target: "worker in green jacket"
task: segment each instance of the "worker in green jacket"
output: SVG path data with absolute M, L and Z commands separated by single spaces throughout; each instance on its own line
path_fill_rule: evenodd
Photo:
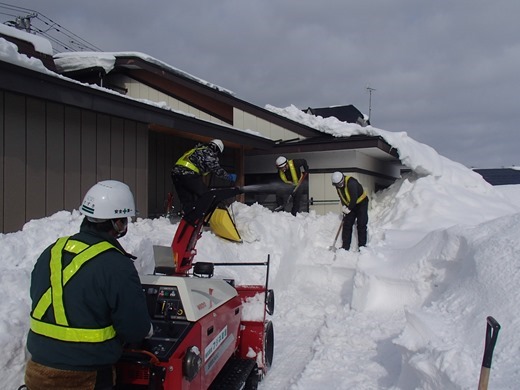
M 135 205 L 133 196 L 127 184 L 109 180 L 97 183 L 87 192 L 80 210 L 85 215 L 78 234 L 60 238 L 40 255 L 32 271 L 30 292 L 32 307 L 27 345 L 31 358 L 26 365 L 25 382 L 29 390 L 70 389 L 112 389 L 115 384 L 114 365 L 120 358 L 125 342 L 138 342 L 151 335 L 153 330 L 141 284 L 133 261 L 135 257 L 125 252 L 117 239 L 127 234 L 128 217 L 135 216 Z

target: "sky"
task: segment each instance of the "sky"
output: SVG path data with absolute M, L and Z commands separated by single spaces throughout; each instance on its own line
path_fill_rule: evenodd
M 520 378 L 517 362 L 520 328 L 518 308 L 520 285 L 518 260 L 520 251 L 520 185 L 493 187 L 472 170 L 438 153 L 433 147 L 416 140 L 405 133 L 343 123 L 332 118 L 318 118 L 305 114 L 292 105 L 284 108 L 268 106 L 269 110 L 335 136 L 358 134 L 379 135 L 397 150 L 402 161 L 411 171 L 386 189 L 370 196 L 367 246 L 358 251 L 355 236 L 351 252 L 339 248 L 341 243 L 333 240 L 340 225 L 340 210 L 322 216 L 312 212 L 293 216 L 287 212 L 276 213 L 260 205 L 232 204 L 230 210 L 242 239 L 241 243 L 226 241 L 206 229 L 198 242 L 195 261 L 226 262 L 263 262 L 270 258 L 269 286 L 275 292 L 275 312 L 268 318 L 273 322 L 275 335 L 273 365 L 260 385 L 259 390 L 372 389 L 407 390 L 472 389 L 477 387 L 483 354 L 487 316 L 493 316 L 501 325 L 490 375 L 490 388 L 517 389 Z M 28 222 L 21 231 L 0 235 L 0 344 L 2 348 L 0 366 L 4 388 L 18 388 L 22 383 L 25 363 L 29 357 L 25 345 L 29 324 L 30 301 L 29 297 L 30 275 L 39 254 L 59 237 L 76 233 L 83 217 L 77 210 L 64 210 L 48 217 Z M 179 225 L 166 218 L 139 219 L 129 224 L 128 234 L 121 239 L 122 246 L 137 257 L 135 267 L 142 276 L 154 271 L 153 245 L 169 246 Z M 236 284 L 262 284 L 265 279 L 265 269 L 256 267 L 216 267 L 216 277 L 234 278 Z M 46 71 L 40 62 L 18 55 L 12 45 L 0 39 L 0 58 L 42 72 Z
M 15 7 L 0 2 L 0 23 L 36 11 L 40 19 L 33 19 L 33 26 L 63 42 L 70 42 L 64 33 L 99 50 L 141 52 L 231 91 L 238 97 L 261 107 L 265 106 L 306 108 L 353 104 L 367 116 L 370 112 L 372 125 L 390 131 L 405 132 L 411 137 L 432 147 L 443 155 L 468 167 L 495 168 L 520 165 L 516 146 L 520 144 L 520 134 L 518 130 L 520 77 L 520 29 L 517 18 L 520 13 L 520 2 L 513 0 L 470 0 L 423 2 L 408 0 L 327 1 L 319 2 L 306 0 L 281 2 L 272 0 L 230 1 L 172 1 L 159 0 L 144 4 L 140 1 L 114 0 L 104 3 L 102 8 L 95 2 L 80 2 L 71 7 L 69 2 L 62 0 L 18 0 Z M 55 50 L 65 50 L 54 43 Z

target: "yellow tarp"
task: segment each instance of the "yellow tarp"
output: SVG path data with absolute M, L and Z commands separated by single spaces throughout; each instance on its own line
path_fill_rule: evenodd
M 212 231 L 217 235 L 221 237 L 229 240 L 238 242 L 242 242 L 242 240 L 231 217 L 227 208 L 217 208 L 213 213 L 210 219 L 209 223 Z

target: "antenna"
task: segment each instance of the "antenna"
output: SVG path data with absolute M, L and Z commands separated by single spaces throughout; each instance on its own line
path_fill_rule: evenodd
M 29 33 L 31 32 L 31 19 L 36 17 L 38 16 L 37 12 L 32 14 L 26 15 L 25 17 L 17 16 L 15 21 L 10 23 L 13 23 L 15 28 L 19 29 L 20 30 L 24 30 Z
M 371 116 L 371 101 L 372 91 L 376 91 L 376 89 L 369 87 L 365 88 L 368 90 L 369 94 L 369 119 L 370 121 L 372 117 Z

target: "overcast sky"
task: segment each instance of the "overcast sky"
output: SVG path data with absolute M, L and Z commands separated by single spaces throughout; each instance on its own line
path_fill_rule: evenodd
M 5 6 L 10 4 L 36 11 L 103 51 L 135 51 L 147 54 L 200 78 L 230 90 L 238 97 L 261 107 L 269 104 L 279 107 L 294 105 L 300 108 L 353 104 L 367 115 L 371 112 L 372 126 L 391 131 L 405 131 L 413 138 L 434 147 L 440 154 L 470 167 L 485 168 L 519 165 L 520 129 L 520 1 L 516 0 L 393 0 L 325 0 L 321 1 L 295 0 L 153 0 L 149 1 L 121 0 L 78 2 L 67 0 L 19 0 L 0 4 L 0 21 L 4 22 L 24 13 Z M 45 26 L 41 20 L 34 20 L 34 26 Z M 53 25 L 47 34 L 57 35 Z

